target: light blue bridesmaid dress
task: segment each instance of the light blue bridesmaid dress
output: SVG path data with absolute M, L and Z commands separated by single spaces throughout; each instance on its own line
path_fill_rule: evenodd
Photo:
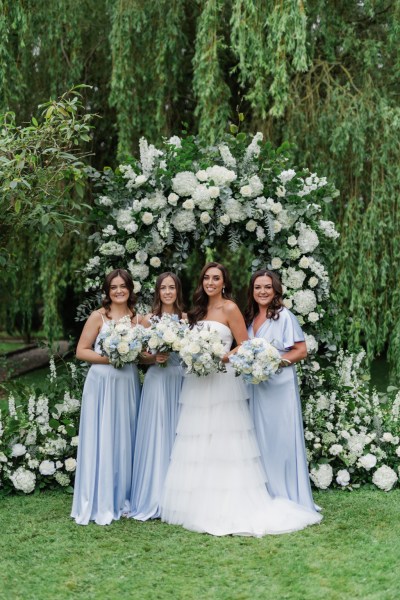
M 141 521 L 160 517 L 160 511 L 159 502 L 169 464 L 172 447 L 175 439 L 176 429 L 179 413 L 179 398 L 183 381 L 183 371 L 179 363 L 179 356 L 175 353 L 171 353 L 166 366 L 153 365 L 148 370 L 145 377 L 140 405 L 134 456 L 131 499 L 131 511 L 130 516 Z
M 255 427 L 257 439 L 260 447 L 262 461 L 267 475 L 267 486 L 271 495 L 287 498 L 309 509 L 315 509 L 311 491 L 304 440 L 301 405 L 295 366 L 283 368 L 280 373 L 273 375 L 268 381 L 255 385 L 249 385 L 249 404 Z M 283 354 L 297 342 L 304 341 L 304 335 L 296 318 L 288 309 L 283 308 L 277 320 L 267 319 L 259 329 L 255 337 L 262 337 L 275 346 Z M 254 338 L 253 323 L 248 330 L 250 338 Z
M 83 392 L 79 432 L 79 441 L 73 503 L 71 515 L 77 524 L 86 525 L 92 520 L 101 525 L 106 525 L 120 518 L 122 513 L 129 512 L 131 487 L 133 455 L 138 405 L 140 397 L 140 386 L 137 367 L 131 363 L 120 369 L 116 369 L 110 365 L 94 364 L 89 369 Z M 101 354 L 98 335 L 94 348 L 95 352 Z M 108 327 L 108 322 L 103 319 L 102 332 Z

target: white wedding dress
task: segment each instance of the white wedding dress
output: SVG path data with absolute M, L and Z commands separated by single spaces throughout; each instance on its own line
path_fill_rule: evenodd
M 236 376 L 228 364 L 227 372 L 203 377 L 191 375 L 185 378 L 180 401 L 182 405 L 175 442 L 161 500 L 161 519 L 171 524 L 178 524 L 189 530 L 220 536 L 229 534 L 255 536 L 292 532 L 319 522 L 323 518 L 319 514 L 283 498 L 270 498 L 266 488 L 266 479 L 247 402 L 248 395 L 242 379 Z M 219 332 L 228 352 L 233 340 L 230 329 L 224 324 L 214 321 L 204 321 L 213 329 Z

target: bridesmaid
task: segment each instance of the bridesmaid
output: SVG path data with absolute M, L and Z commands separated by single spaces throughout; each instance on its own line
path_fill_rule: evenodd
M 170 460 L 170 456 L 175 437 L 176 427 L 179 414 L 179 400 L 183 379 L 178 355 L 174 353 L 169 354 L 159 353 L 154 355 L 148 354 L 143 361 L 151 365 L 146 374 L 143 387 L 138 420 L 132 479 L 131 508 L 130 516 L 138 520 L 156 519 L 160 517 L 159 499 Z M 180 280 L 174 273 L 166 272 L 160 275 L 156 282 L 152 313 L 145 317 L 145 326 L 150 326 L 150 317 L 165 314 L 174 314 L 181 318 L 187 318 L 183 312 L 182 289 Z M 167 367 L 160 368 L 160 364 L 167 361 Z
M 287 498 L 309 509 L 315 508 L 311 492 L 304 440 L 301 407 L 296 371 L 293 365 L 307 356 L 307 351 L 303 333 L 295 316 L 283 306 L 281 282 L 275 273 L 267 270 L 259 270 L 252 275 L 248 291 L 248 299 L 245 316 L 249 337 L 263 337 L 279 349 L 283 358 L 281 372 L 271 377 L 268 381 L 249 386 L 250 404 L 263 464 L 267 475 L 267 486 L 271 495 Z
M 109 364 L 108 358 L 102 356 L 99 344 L 99 333 L 107 329 L 111 321 L 117 321 L 129 314 L 133 327 L 141 322 L 141 317 L 135 314 L 134 306 L 136 300 L 133 290 L 133 282 L 129 273 L 121 268 L 108 273 L 103 286 L 104 298 L 102 308 L 93 312 L 87 320 L 78 343 L 76 354 L 78 359 L 92 363 L 86 378 L 83 393 L 80 423 L 76 478 L 71 516 L 75 519 L 77 524 L 86 525 L 92 520 L 101 525 L 106 525 L 120 518 L 123 513 L 129 510 L 137 409 L 140 396 L 140 389 L 137 366 L 129 364 L 120 369 L 116 369 Z

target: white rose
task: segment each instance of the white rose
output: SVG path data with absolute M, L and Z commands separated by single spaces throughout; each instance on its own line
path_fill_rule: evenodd
M 344 487 L 348 485 L 350 481 L 350 473 L 345 469 L 341 470 L 340 469 L 337 473 L 336 482 L 340 485 Z
M 203 182 L 208 180 L 208 175 L 206 171 L 204 170 L 199 170 L 196 174 L 196 176 L 198 180 Z
M 282 211 L 282 204 L 279 202 L 277 202 L 270 205 L 270 211 L 277 215 Z
M 392 443 L 394 438 L 392 434 L 388 432 L 384 432 L 386 433 L 383 433 L 381 440 L 385 442 Z
M 46 476 L 50 476 L 54 474 L 56 470 L 54 462 L 49 460 L 45 460 L 40 463 L 39 467 L 39 471 L 42 475 Z
M 308 284 L 310 288 L 315 288 L 318 283 L 318 278 L 314 276 L 312 276 L 309 280 Z
M 229 225 L 230 221 L 230 219 L 228 215 L 225 214 L 220 217 L 220 222 L 224 225 L 226 226 Z
M 211 218 L 208 212 L 202 212 L 200 216 L 200 221 L 204 224 L 208 224 L 211 220 Z
M 287 239 L 287 241 L 288 245 L 292 247 L 296 245 L 297 245 L 297 238 L 293 235 Z
M 150 265 L 155 268 L 157 268 L 161 265 L 161 261 L 159 257 L 155 256 L 150 259 Z
M 314 372 L 316 372 L 320 370 L 320 368 L 321 368 L 319 363 L 315 361 L 312 361 L 311 363 L 311 367 Z
M 220 188 L 216 186 L 211 186 L 207 189 L 209 190 L 210 197 L 214 199 L 218 197 L 220 194 Z
M 179 197 L 178 195 L 174 193 L 170 193 L 168 197 L 168 203 L 173 206 L 176 206 L 179 199 Z
M 363 468 L 369 471 L 372 468 L 376 466 L 377 460 L 376 456 L 370 453 L 360 457 L 357 463 L 358 466 Z
M 64 465 L 65 463 L 65 467 L 66 471 L 71 472 L 75 471 L 77 463 L 75 459 L 71 457 L 67 459 L 66 458 Z
M 290 310 L 293 306 L 293 304 L 292 299 L 288 298 L 285 298 L 283 301 L 284 306 L 288 309 Z
M 154 218 L 152 213 L 148 212 L 145 212 L 142 216 L 142 221 L 145 225 L 149 225 L 152 223 L 153 223 Z
M 278 233 L 282 230 L 282 226 L 280 222 L 276 220 L 274 221 L 274 225 L 273 227 L 274 233 Z
M 299 266 L 302 268 L 308 268 L 310 264 L 309 258 L 303 255 L 299 261 Z
M 310 312 L 308 315 L 308 321 L 312 323 L 314 323 L 318 321 L 319 319 L 319 314 L 315 312 Z
M 134 281 L 133 284 L 134 294 L 139 293 L 142 287 L 141 283 L 138 281 Z
M 148 178 L 144 175 L 139 175 L 135 180 L 135 187 L 138 187 L 146 182 Z
M 240 188 L 240 194 L 244 197 L 251 197 L 252 193 L 252 189 L 250 185 L 246 185 Z
M 272 269 L 277 269 L 281 268 L 283 263 L 281 259 L 278 257 L 274 257 L 273 259 L 272 257 L 271 263 Z
M 192 199 L 189 199 L 184 202 L 183 201 L 182 207 L 186 210 L 193 210 L 195 206 L 195 205 Z
M 13 457 L 17 457 L 22 456 L 26 453 L 26 447 L 22 444 L 18 443 L 13 445 L 12 450 L 11 456 Z
M 248 221 L 246 225 L 246 230 L 250 232 L 256 231 L 255 230 L 257 226 L 257 223 L 253 220 L 252 219 Z
M 284 197 L 286 194 L 286 189 L 282 186 L 278 186 L 276 190 L 276 195 L 279 197 Z
M 128 354 L 129 350 L 129 345 L 127 342 L 121 341 L 117 346 L 118 353 L 121 355 L 123 355 Z

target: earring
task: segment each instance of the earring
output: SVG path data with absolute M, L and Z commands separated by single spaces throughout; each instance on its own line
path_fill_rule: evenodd
M 222 290 L 222 295 L 225 295 L 225 287 L 223 287 Z

